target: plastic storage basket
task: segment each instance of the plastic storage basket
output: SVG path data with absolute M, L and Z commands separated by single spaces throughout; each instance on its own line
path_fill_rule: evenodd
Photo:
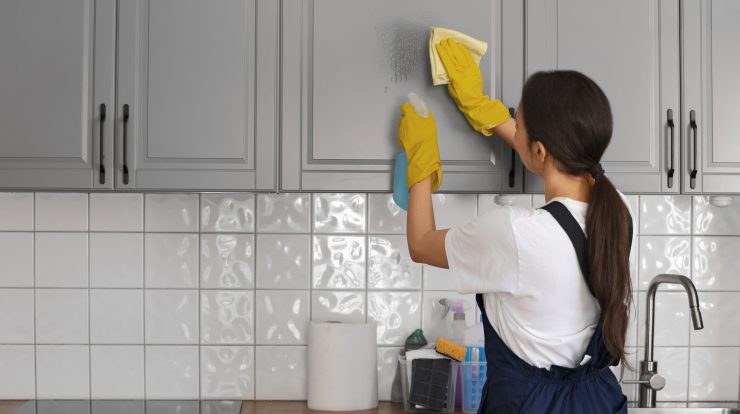
M 486 378 L 486 361 L 480 361 L 478 362 L 464 362 L 460 363 L 461 379 L 462 405 L 462 411 L 465 413 L 477 413 L 480 403 Z
M 453 413 L 455 408 L 455 398 L 456 382 L 459 363 L 457 361 L 451 360 L 449 378 L 447 390 L 448 390 L 446 409 L 440 410 L 432 409 L 415 405 L 409 402 L 409 397 L 411 390 L 410 378 L 408 377 L 407 370 L 407 364 L 406 357 L 399 355 L 399 360 L 401 368 L 401 377 L 403 404 L 406 412 L 427 413 Z

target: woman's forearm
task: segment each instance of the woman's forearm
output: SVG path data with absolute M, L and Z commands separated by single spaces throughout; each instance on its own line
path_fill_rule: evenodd
M 516 124 L 513 118 L 510 118 L 494 128 L 493 132 L 497 135 L 508 145 L 512 148 L 516 149 L 514 146 L 514 138 L 516 130 L 515 125 Z
M 427 178 L 413 185 L 409 191 L 409 199 L 407 217 L 407 238 L 409 251 L 413 261 L 444 268 L 448 267 L 444 241 L 448 229 L 436 230 L 432 201 L 431 176 Z

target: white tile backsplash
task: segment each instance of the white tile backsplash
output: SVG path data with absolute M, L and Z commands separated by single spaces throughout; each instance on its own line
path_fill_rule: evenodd
M 34 233 L 7 232 L 9 233 L 0 233 L 0 263 L 2 263 L 2 272 L 0 272 L 0 287 L 34 287 Z
M 0 289 L 0 344 L 34 344 L 34 289 Z
M 111 232 L 120 231 L 139 232 L 143 231 L 143 210 L 143 194 L 131 193 L 94 193 L 90 195 L 90 231 L 107 231 Z
M 142 288 L 144 281 L 143 273 L 144 261 L 144 238 L 142 233 L 90 233 L 89 237 L 90 261 L 90 288 Z
M 469 325 L 478 320 L 473 295 L 459 296 L 450 270 L 413 264 L 406 253 L 406 215 L 386 193 L 321 194 L 299 193 L 275 194 L 227 193 L 192 194 L 84 193 L 0 193 L 0 385 L 0 398 L 68 398 L 306 399 L 306 338 L 309 321 L 375 322 L 378 326 L 378 377 L 380 399 L 389 399 L 398 348 L 413 330 L 422 326 L 428 339 L 450 334 L 451 314 L 441 319 L 441 308 L 433 305 L 440 297 L 467 298 L 466 321 Z M 656 295 L 656 358 L 669 386 L 658 394 L 661 405 L 716 405 L 740 399 L 740 278 L 735 277 L 740 239 L 740 202 L 723 208 L 713 206 L 707 196 L 628 196 L 639 226 L 639 242 L 634 251 L 636 302 L 627 337 L 630 360 L 636 366 L 642 358 L 645 309 L 645 290 L 651 278 L 661 272 L 689 274 L 699 290 L 705 330 L 692 331 L 686 295 L 668 286 Z M 441 228 L 461 224 L 501 204 L 540 206 L 542 195 L 434 195 L 436 223 Z M 183 412 L 199 412 L 197 402 L 182 405 Z M 623 391 L 634 401 L 636 387 L 623 384 Z M 156 400 L 146 405 L 156 410 Z
M 35 279 L 36 287 L 76 287 L 81 288 L 88 287 L 88 233 L 35 233 Z
M 92 345 L 90 349 L 90 391 L 92 399 L 141 399 L 145 398 L 144 381 L 144 345 Z
M 0 194 L 0 231 L 34 231 L 34 193 L 13 193 L 5 192 Z
M 88 193 L 36 193 L 35 202 L 35 231 L 88 231 Z

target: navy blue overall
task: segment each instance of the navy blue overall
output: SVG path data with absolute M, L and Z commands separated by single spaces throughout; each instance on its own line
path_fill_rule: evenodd
M 487 369 L 487 377 L 478 414 L 524 413 L 541 414 L 550 413 L 579 414 L 598 414 L 627 413 L 627 401 L 615 376 L 609 368 L 612 359 L 603 341 L 600 321 L 585 351 L 591 358 L 583 365 L 573 368 L 552 365 L 550 371 L 532 366 L 515 355 L 500 338 L 490 323 L 486 311 L 482 294 L 476 294 L 476 301 L 483 315 Z M 552 202 L 542 208 L 552 214 L 573 242 L 582 272 L 588 281 L 588 266 L 585 235 L 575 219 L 561 202 Z

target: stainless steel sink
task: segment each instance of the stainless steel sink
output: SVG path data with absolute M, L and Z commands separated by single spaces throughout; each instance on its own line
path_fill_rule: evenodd
M 703 414 L 740 414 L 740 409 L 732 408 L 631 408 L 627 411 L 631 414 Z

